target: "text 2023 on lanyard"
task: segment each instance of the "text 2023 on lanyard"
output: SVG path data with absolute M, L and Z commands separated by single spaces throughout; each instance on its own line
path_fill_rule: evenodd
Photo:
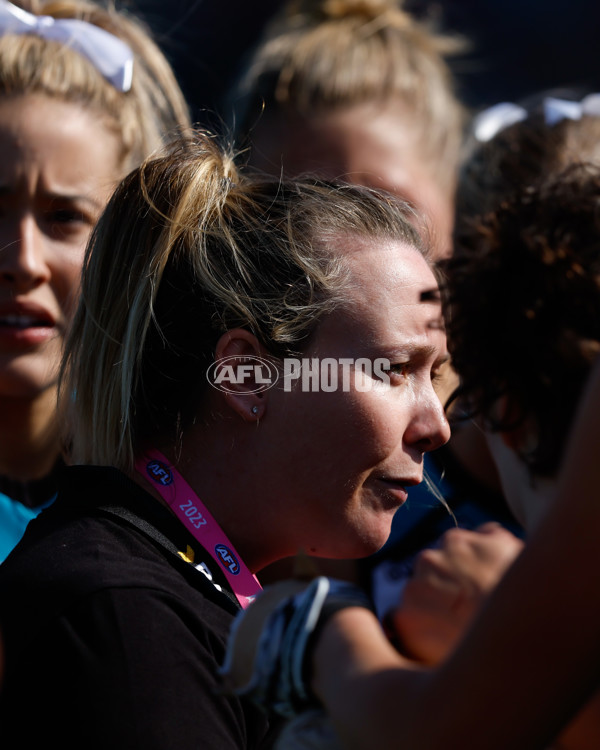
M 136 461 L 136 468 L 138 472 L 150 478 L 159 493 L 179 519 L 221 567 L 241 607 L 246 608 L 261 589 L 260 583 L 245 565 L 231 543 L 217 523 L 193 490 L 185 480 L 159 451 L 148 451 Z

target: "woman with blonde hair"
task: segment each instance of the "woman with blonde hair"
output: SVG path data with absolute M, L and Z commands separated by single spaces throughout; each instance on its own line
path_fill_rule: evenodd
M 32 517 L 53 500 L 62 460 L 56 405 L 56 381 L 63 340 L 76 298 L 85 244 L 114 187 L 125 174 L 189 124 L 186 104 L 168 63 L 143 26 L 130 15 L 84 0 L 58 0 L 50 2 L 21 2 L 19 6 L 1 0 L 0 15 L 0 560 L 6 557 Z
M 454 257 L 469 253 L 474 288 L 466 290 L 462 302 L 489 306 L 487 310 L 471 311 L 463 316 L 466 330 L 480 331 L 480 343 L 455 349 L 453 356 L 459 374 L 480 373 L 488 355 L 493 353 L 480 345 L 489 338 L 492 323 L 497 322 L 496 332 L 508 336 L 500 349 L 513 348 L 526 329 L 521 325 L 509 325 L 505 316 L 513 317 L 519 289 L 529 294 L 539 281 L 539 266 L 519 288 L 516 279 L 525 279 L 525 269 L 516 264 L 510 274 L 499 266 L 487 272 L 488 289 L 477 283 L 489 256 L 476 245 L 495 228 L 486 227 L 487 215 L 494 216 L 502 204 L 552 178 L 557 179 L 579 165 L 600 163 L 600 94 L 591 92 L 582 96 L 574 90 L 541 91 L 520 102 L 500 102 L 476 114 L 465 142 L 465 157 L 461 167 L 456 195 L 456 216 L 454 236 Z M 456 461 L 443 462 L 440 455 L 454 452 L 456 458 L 467 459 L 476 438 L 484 447 L 490 445 L 467 399 L 454 397 L 450 408 L 455 416 L 450 444 L 433 456 L 429 466 L 439 464 L 444 468 L 439 485 L 463 530 L 444 539 L 442 523 L 431 514 L 438 533 L 429 536 L 437 550 L 426 553 L 430 560 L 442 557 L 442 545 L 447 552 L 460 549 L 460 562 L 465 563 L 464 547 L 471 543 L 482 578 L 478 586 L 465 578 L 461 593 L 462 606 L 440 617 L 433 588 L 443 578 L 432 576 L 429 565 L 419 558 L 420 549 L 403 530 L 402 511 L 394 525 L 389 545 L 374 559 L 371 573 L 373 584 L 372 593 L 380 611 L 386 612 L 401 627 L 400 638 L 405 644 L 419 643 L 419 651 L 423 648 L 425 633 L 431 633 L 429 648 L 443 653 L 447 647 L 446 636 L 456 637 L 461 631 L 454 622 L 476 608 L 466 603 L 476 598 L 481 584 L 486 591 L 496 581 L 522 546 L 526 531 L 521 514 L 515 512 L 511 496 L 519 482 L 506 482 L 488 446 L 487 472 L 480 451 L 465 464 L 475 477 L 496 476 L 498 487 L 495 504 L 498 509 L 494 519 L 477 512 L 465 524 L 459 496 L 453 493 L 453 478 L 462 470 Z M 527 395 L 540 415 L 545 411 L 545 435 L 556 429 L 558 408 L 547 409 L 547 403 L 559 401 L 537 382 Z M 539 347 L 549 341 L 546 336 L 520 346 L 535 365 L 513 371 L 513 382 L 537 371 Z M 497 386 L 500 372 L 490 365 L 481 381 L 491 391 Z M 503 272 L 507 281 L 512 272 L 511 295 L 500 305 L 506 286 L 499 282 Z M 503 521 L 503 528 L 485 526 L 483 535 L 475 531 L 489 520 Z M 443 585 L 458 590 L 446 568 Z M 402 616 L 390 615 L 402 599 Z M 406 565 L 407 544 L 413 555 L 410 567 Z M 476 489 L 483 498 L 481 483 Z M 520 240 L 511 247 L 523 247 Z M 498 304 L 490 303 L 496 294 Z M 440 508 L 438 518 L 445 517 Z
M 324 706 L 348 747 L 465 747 L 588 750 L 600 745 L 600 704 L 597 649 L 600 615 L 596 576 L 598 528 L 598 416 L 600 405 L 600 170 L 597 164 L 574 164 L 536 185 L 504 186 L 497 208 L 463 226 L 458 253 L 448 261 L 445 287 L 448 343 L 461 383 L 457 396 L 481 425 L 500 473 L 508 502 L 528 533 L 527 545 L 516 545 L 500 527 L 448 531 L 438 548 L 421 553 L 393 620 L 397 636 L 392 647 L 370 611 L 355 609 L 342 612 L 330 628 L 327 618 L 336 609 L 327 597 L 315 598 L 316 583 L 294 599 L 295 590 L 266 593 L 237 625 L 227 670 L 233 685 L 268 710 L 278 710 L 285 697 L 295 711 Z
M 294 176 L 306 172 L 386 189 L 411 202 L 425 214 L 438 254 L 449 253 L 453 213 L 453 202 L 465 115 L 457 97 L 447 58 L 465 46 L 456 36 L 445 35 L 409 14 L 398 0 L 290 0 L 270 24 L 249 59 L 243 62 L 245 69 L 229 98 L 234 130 L 241 145 L 247 144 L 249 163 L 272 174 Z
M 398 0 L 288 0 L 245 64 L 239 83 L 230 96 L 236 134 L 241 146 L 247 145 L 247 163 L 275 175 L 313 174 L 386 189 L 417 207 L 431 237 L 436 259 L 451 254 L 455 196 L 467 114 L 457 95 L 450 67 L 451 57 L 467 46 L 462 38 L 441 32 L 434 24 L 419 20 Z M 409 491 L 409 501 L 398 514 L 386 547 L 377 555 L 356 564 L 314 563 L 331 575 L 361 580 L 370 591 L 381 618 L 395 602 L 417 551 L 436 542 L 444 530 L 456 522 L 469 527 L 492 519 L 514 528 L 519 528 L 505 507 L 495 469 L 481 434 L 463 423 L 446 448 L 426 457 L 427 482 Z M 456 385 L 456 377 L 448 366 L 446 376 L 436 383 L 442 398 L 450 396 Z M 289 576 L 294 561 L 273 568 L 273 578 Z
M 61 392 L 69 409 L 70 466 L 65 469 L 56 502 L 31 523 L 23 539 L 0 569 L 0 621 L 5 647 L 5 671 L 0 720 L 5 735 L 14 730 L 24 746 L 60 739 L 61 747 L 266 747 L 271 738 L 264 716 L 245 701 L 222 695 L 217 675 L 232 617 L 261 590 L 256 576 L 267 565 L 301 550 L 338 559 L 366 555 L 383 545 L 394 513 L 406 498 L 406 488 L 422 479 L 423 454 L 448 440 L 449 428 L 432 383 L 446 356 L 438 287 L 408 206 L 366 187 L 242 176 L 210 137 L 203 135 L 134 171 L 119 185 L 94 231 L 84 265 L 80 302 L 66 346 Z M 34 722 L 26 722 L 31 684 L 43 697 Z

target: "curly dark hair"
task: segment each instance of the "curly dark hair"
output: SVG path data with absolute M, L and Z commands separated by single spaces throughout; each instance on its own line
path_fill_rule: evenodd
M 600 349 L 600 167 L 579 164 L 537 187 L 529 187 L 500 203 L 499 208 L 484 217 L 462 222 L 456 237 L 456 255 L 445 263 L 444 301 L 447 318 L 448 341 L 454 367 L 462 381 L 454 396 L 470 416 L 481 415 L 492 430 L 508 431 L 530 421 L 537 430 L 536 446 L 520 454 L 535 475 L 555 475 L 576 405 L 592 363 Z M 508 407 L 498 414 L 498 400 L 504 396 Z
M 460 172 L 456 200 L 456 219 L 459 224 L 475 215 L 482 215 L 496 208 L 500 202 L 525 186 L 537 184 L 551 175 L 558 175 L 572 164 L 591 163 L 600 163 L 600 117 L 584 115 L 578 120 L 565 119 L 550 127 L 546 121 L 542 105 L 546 93 L 542 93 L 522 103 L 528 114 L 527 118 L 502 130 L 489 141 L 481 142 L 474 137 L 468 142 Z

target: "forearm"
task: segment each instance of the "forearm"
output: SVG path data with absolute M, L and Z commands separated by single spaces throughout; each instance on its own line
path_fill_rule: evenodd
M 506 629 L 502 620 L 491 626 L 486 622 L 483 627 L 484 637 L 472 639 L 440 670 L 425 670 L 403 658 L 387 642 L 375 617 L 366 610 L 348 609 L 337 614 L 325 625 L 314 653 L 313 689 L 324 705 L 346 747 L 356 750 L 377 747 L 383 750 L 407 747 L 423 750 L 445 750 L 449 747 L 532 750 L 546 748 L 579 703 L 579 697 L 571 686 L 581 678 L 577 666 L 571 663 L 565 683 L 555 679 L 555 668 L 563 669 L 560 659 L 547 659 L 547 652 L 560 652 L 537 634 L 536 640 L 541 642 L 542 661 L 538 662 L 538 654 L 531 652 L 526 619 L 521 633 Z
M 345 746 L 359 750 L 376 746 L 383 749 L 397 747 L 398 733 L 397 718 L 400 713 L 409 712 L 409 707 L 428 675 L 421 667 L 403 657 L 390 645 L 373 613 L 366 609 L 349 608 L 339 612 L 325 624 L 314 651 L 312 688 L 317 696 L 325 706 Z

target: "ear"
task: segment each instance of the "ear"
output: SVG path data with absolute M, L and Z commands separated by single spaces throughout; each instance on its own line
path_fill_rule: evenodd
M 268 390 L 276 380 L 275 367 L 267 356 L 267 353 L 254 334 L 244 329 L 233 329 L 220 336 L 215 349 L 215 363 L 212 369 L 211 384 L 222 393 L 225 403 L 245 421 L 258 422 L 266 413 L 268 398 Z

